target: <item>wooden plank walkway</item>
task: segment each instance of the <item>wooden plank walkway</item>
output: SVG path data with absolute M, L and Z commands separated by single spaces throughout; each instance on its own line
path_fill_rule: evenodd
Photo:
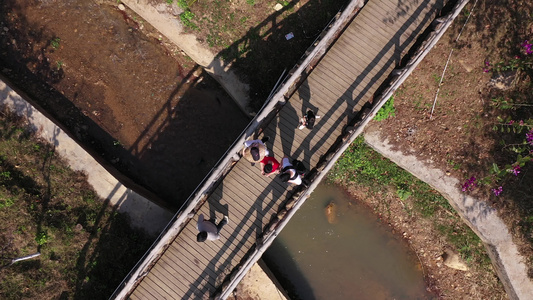
M 308 166 L 314 167 L 341 134 L 347 123 L 372 96 L 375 91 L 397 65 L 402 57 L 434 18 L 437 10 L 444 5 L 443 0 L 370 0 L 338 39 L 309 76 L 265 130 L 270 139 L 267 145 L 276 158 L 280 161 L 284 155 L 302 160 Z M 130 299 L 209 299 L 224 279 L 249 251 L 293 188 L 275 178 L 266 178 L 260 174 L 259 163 L 254 166 L 242 158 L 233 168 L 214 192 L 131 293 Z M 229 223 L 221 232 L 222 237 L 219 241 L 196 243 L 196 224 L 199 214 L 209 217 L 215 215 L 220 219 L 225 214 L 229 214 Z M 319 118 L 312 131 L 297 129 L 299 117 L 309 108 L 318 111 Z

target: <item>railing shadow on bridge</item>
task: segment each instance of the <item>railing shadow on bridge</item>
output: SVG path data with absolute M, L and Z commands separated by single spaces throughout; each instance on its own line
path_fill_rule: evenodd
M 197 203 L 207 198 L 207 196 L 215 187 L 214 183 L 217 183 L 221 176 L 225 175 L 229 168 L 234 162 L 232 155 L 229 153 L 235 153 L 239 151 L 244 140 L 249 137 L 259 134 L 261 122 L 270 114 L 266 113 L 261 114 L 261 112 L 266 112 L 273 108 L 275 105 L 271 107 L 264 106 L 259 113 L 257 118 L 248 125 L 241 135 L 215 165 L 207 174 L 199 185 L 191 194 L 188 200 L 183 204 L 174 217 L 172 223 L 169 223 L 159 236 L 151 248 L 133 269 L 132 271 L 143 269 L 148 266 L 145 262 L 146 258 L 157 254 L 160 249 L 156 249 L 156 244 L 164 244 L 170 239 L 170 235 L 179 232 L 187 215 Z M 232 48 L 237 48 L 239 43 L 243 43 L 247 40 L 244 38 L 234 44 Z M 140 148 L 136 146 L 136 151 L 140 153 L 147 151 L 146 148 Z M 162 113 L 169 110 L 168 105 L 158 111 Z M 122 283 L 115 292 L 112 298 L 121 290 Z M 283 95 L 288 90 L 286 89 L 277 94 Z M 258 26 L 263 26 L 270 21 L 266 21 Z M 156 137 L 152 143 L 157 143 Z M 190 206 L 190 210 L 185 209 Z
M 304 114 L 307 109 L 311 109 L 321 116 L 320 120 L 316 124 L 313 130 L 319 132 L 324 125 L 330 126 L 332 131 L 326 134 L 312 147 L 310 143 L 313 137 L 309 134 L 294 152 L 290 153 L 293 146 L 294 134 L 295 131 L 289 131 L 290 136 L 282 140 L 284 154 L 290 154 L 291 157 L 297 157 L 303 152 L 305 161 L 308 162 L 311 154 L 316 152 L 323 144 L 324 140 L 342 123 L 345 123 L 345 128 L 353 124 L 357 113 L 352 110 L 360 101 L 368 101 L 372 102 L 373 95 L 368 95 L 368 91 L 382 78 L 387 76 L 390 71 L 390 66 L 399 67 L 401 63 L 402 53 L 407 50 L 406 47 L 412 43 L 425 29 L 428 20 L 433 19 L 434 15 L 429 14 L 420 22 L 418 27 L 413 30 L 413 34 L 400 43 L 400 39 L 403 35 L 407 25 L 413 22 L 424 8 L 430 3 L 430 0 L 423 0 L 411 15 L 402 28 L 379 52 L 368 66 L 351 82 L 350 86 L 336 102 L 331 105 L 331 109 L 325 112 L 318 111 L 317 107 L 311 103 L 311 89 L 307 80 L 304 80 L 299 89 L 299 93 L 300 99 L 303 103 L 302 107 L 294 108 L 289 100 L 282 109 L 293 119 L 297 119 Z M 330 120 L 333 115 L 337 110 L 341 103 L 348 103 L 347 107 L 341 118 L 336 118 L 333 124 L 327 123 L 326 120 Z M 410 13 L 410 8 L 405 6 L 400 3 L 395 14 L 400 15 Z M 393 55 L 383 63 L 382 59 L 390 49 L 394 49 Z M 444 6 L 443 0 L 435 5 L 437 11 Z M 391 18 L 384 19 L 381 21 L 391 23 L 395 22 L 397 18 Z M 354 95 L 355 90 L 362 85 L 364 84 L 362 91 Z M 375 67 L 381 64 L 384 65 L 376 71 Z M 268 135 L 275 134 L 269 131 Z M 367 82 L 365 85 L 363 81 Z
M 250 227 L 246 228 L 247 219 L 253 219 L 255 215 L 260 215 L 263 210 L 268 211 L 282 195 L 282 191 L 276 189 L 276 184 L 272 181 L 254 202 L 253 206 L 246 212 L 243 219 L 237 220 L 230 220 L 230 222 L 238 222 L 236 227 L 244 230 L 224 233 L 224 244 L 220 246 L 221 250 L 211 259 L 196 281 L 191 283 L 188 290 L 185 294 L 186 298 L 195 295 L 207 295 L 211 293 L 209 286 L 217 286 L 221 284 L 220 278 L 216 275 L 225 273 L 228 267 L 231 267 L 231 258 L 235 256 L 245 244 L 250 238 L 254 238 L 260 236 L 264 225 L 259 217 Z M 272 197 L 269 203 L 264 203 L 265 197 L 272 192 Z M 207 200 L 210 204 L 218 200 L 211 200 L 218 197 L 212 196 Z M 224 211 L 219 205 L 218 211 Z M 206 280 L 210 284 L 204 284 Z M 229 248 L 231 252 L 226 252 Z M 213 269 L 216 272 L 213 274 Z
M 400 55 L 404 48 L 412 42 L 415 36 L 423 30 L 423 27 L 420 27 L 415 30 L 415 35 L 410 37 L 401 44 L 399 43 L 400 37 L 404 32 L 402 31 L 398 32 L 395 39 L 391 40 L 374 59 L 374 63 L 367 67 L 364 72 L 355 79 L 349 89 L 337 101 L 339 102 L 352 101 L 353 105 L 348 107 L 353 107 L 366 93 L 374 83 L 375 79 L 383 77 L 388 68 L 386 67 L 381 68 L 368 84 L 364 88 L 362 93 L 358 94 L 356 98 L 352 100 L 352 95 L 355 88 L 361 84 L 363 78 L 377 65 L 384 53 L 388 52 L 390 48 L 394 46 L 395 50 L 395 54 L 389 59 L 385 65 L 390 66 L 390 65 L 397 66 L 400 62 Z M 225 252 L 224 248 L 211 260 L 210 265 L 214 266 L 220 263 L 219 259 Z M 191 294 L 200 287 L 201 279 L 194 283 L 189 291 Z M 301 144 L 293 155 L 297 154 L 309 148 L 306 144 Z M 244 233 L 243 240 L 250 238 L 254 230 L 250 228 Z M 216 283 L 216 279 L 209 276 L 210 273 L 206 269 L 204 274 L 206 278 L 210 278 L 214 287 Z M 351 110 L 347 110 L 345 114 L 348 120 L 351 118 L 353 113 Z M 248 211 L 247 217 L 252 215 L 257 208 L 254 204 L 254 207 Z M 262 194 L 267 193 L 269 189 L 276 190 L 271 187 L 276 184 L 272 182 Z M 333 109 L 325 113 L 323 117 L 327 118 L 335 111 Z M 345 121 L 345 118 L 335 120 L 335 126 L 339 125 L 339 123 Z M 292 107 L 289 101 L 282 109 L 291 109 Z M 422 9 L 423 5 L 428 5 L 425 1 L 418 8 Z M 284 146 L 284 150 L 290 148 L 294 145 Z M 256 202 L 256 204 L 264 200 L 260 197 Z M 292 109 L 292 111 L 297 118 L 296 110 Z M 224 270 L 226 263 L 220 264 Z M 425 18 L 428 20 L 433 17 L 429 15 Z M 229 238 L 235 238 L 236 232 Z M 318 143 L 316 147 L 320 147 L 321 143 Z M 306 106 L 311 106 L 308 102 Z M 307 159 L 310 154 L 306 154 Z M 288 141 L 293 140 L 289 138 Z M 204 286 L 205 290 L 208 288 Z M 278 197 L 273 198 L 277 199 Z
M 374 96 L 375 95 L 366 95 L 370 88 L 375 85 L 378 79 L 384 77 L 390 78 L 391 77 L 387 72 L 392 70 L 386 66 L 392 66 L 396 68 L 403 67 L 402 62 L 402 54 L 410 44 L 414 42 L 417 37 L 425 31 L 428 23 L 438 15 L 438 11 L 445 6 L 444 0 L 434 4 L 434 9 L 432 14 L 427 14 L 406 40 L 401 42 L 400 38 L 406 29 L 405 24 L 402 28 L 395 36 L 376 56 L 373 61 L 352 83 L 350 87 L 337 101 L 338 103 L 347 101 L 355 104 L 362 100 L 364 96 Z M 251 256 L 256 256 L 255 259 L 250 259 L 236 272 L 240 274 L 232 274 L 233 279 L 221 297 L 223 298 L 228 296 L 227 290 L 231 291 L 242 277 L 251 266 L 251 264 L 259 259 L 262 250 L 255 249 L 251 249 Z M 361 92 L 353 97 L 353 93 L 356 87 L 362 84 L 363 80 L 378 63 L 381 59 L 382 55 L 389 51 L 390 48 L 394 48 L 394 55 L 387 60 L 384 67 L 380 68 L 370 79 Z M 262 248 L 268 247 L 268 243 L 272 241 L 270 237 L 278 235 L 272 232 L 279 227 L 283 227 L 283 222 L 277 222 L 280 224 L 269 224 L 269 229 L 265 230 L 262 243 L 265 243 Z M 303 151 L 306 160 L 315 149 L 322 143 L 318 142 L 314 148 L 309 148 L 310 137 L 307 137 L 304 144 L 297 148 L 293 155 L 296 156 Z M 348 120 L 346 124 L 345 129 L 353 130 L 352 126 L 357 122 L 362 121 L 355 116 L 353 111 L 346 109 L 345 114 Z M 421 1 L 420 4 L 411 15 L 406 24 L 414 21 L 422 9 L 427 6 L 429 1 Z M 296 193 L 299 202 L 303 202 L 305 198 L 314 188 L 313 184 L 303 196 L 301 193 Z M 304 93 L 302 112 L 307 108 L 312 107 L 305 95 L 309 92 Z M 287 109 L 297 118 L 295 109 L 291 106 L 290 101 L 281 109 Z M 341 136 L 332 148 L 338 148 L 340 144 L 346 140 L 346 137 Z M 315 168 L 315 179 L 320 179 L 326 174 L 323 172 L 319 174 Z M 317 113 L 327 118 L 335 111 L 332 109 L 323 114 Z M 409 8 L 403 7 L 399 7 L 397 14 L 403 14 Z M 294 145 L 283 145 L 284 152 L 291 148 Z M 395 22 L 395 19 L 388 18 L 382 21 Z M 310 90 L 308 85 L 304 85 L 303 90 Z M 336 125 L 343 120 L 336 119 Z M 382 92 L 384 88 L 380 87 L 378 93 Z M 369 100 L 372 105 L 372 98 L 369 97 Z M 386 99 L 381 99 L 382 105 Z M 317 130 L 321 126 L 319 121 Z M 332 164 L 328 161 L 330 168 Z

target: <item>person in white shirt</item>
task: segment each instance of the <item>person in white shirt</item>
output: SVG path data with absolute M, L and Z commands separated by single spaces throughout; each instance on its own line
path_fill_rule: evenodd
M 199 232 L 197 235 L 197 242 L 203 242 L 206 240 L 211 240 L 211 241 L 220 239 L 220 231 L 228 222 L 228 216 L 224 216 L 217 226 L 216 223 L 216 218 L 214 222 L 210 220 L 205 220 L 203 214 L 200 214 L 197 225 Z
M 290 162 L 288 157 L 285 156 L 282 160 L 281 167 L 281 173 L 283 173 L 279 176 L 282 182 L 287 182 L 293 184 L 298 185 L 302 184 L 302 179 L 301 177 L 293 166 Z
M 260 140 L 250 140 L 244 142 L 244 147 L 242 155 L 253 164 L 260 162 L 264 157 L 269 155 L 269 152 L 265 144 L 269 139 L 269 137 L 264 137 Z

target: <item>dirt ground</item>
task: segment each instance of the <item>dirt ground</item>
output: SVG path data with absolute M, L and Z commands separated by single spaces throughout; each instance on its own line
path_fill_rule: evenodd
M 161 198 L 164 205 L 175 210 L 182 204 L 244 128 L 249 120 L 211 77 L 202 72 L 193 62 L 146 24 L 133 15 L 118 9 L 115 1 L 48 1 L 10 0 L 3 1 L 0 8 L 1 39 L 0 52 L 0 69 L 5 76 L 60 122 L 88 148 L 121 172 Z
M 99 155 L 117 169 L 160 197 L 167 206 L 176 209 L 189 195 L 249 121 L 213 79 L 207 76 L 186 56 L 131 12 L 117 10 L 116 1 L 5 0 L 0 3 L 0 72 L 58 120 L 92 152 Z M 524 11 L 531 11 L 531 5 L 520 1 L 480 1 L 455 50 L 434 113 L 430 113 L 438 82 L 451 46 L 468 14 L 461 15 L 451 29 L 395 95 L 396 116 L 380 124 L 385 135 L 403 151 L 417 153 L 421 159 L 428 160 L 457 178 L 482 177 L 494 159 L 498 164 L 510 159 L 508 155 L 502 155 L 498 137 L 490 129 L 499 113 L 490 106 L 490 98 L 505 93 L 489 87 L 490 73 L 483 73 L 485 59 L 496 60 L 504 54 L 501 45 L 509 45 L 533 32 L 530 19 L 517 17 Z M 226 57 L 235 59 L 235 66 L 240 66 L 248 81 L 258 83 L 251 91 L 258 99 L 268 93 L 283 70 L 283 64 L 263 65 L 272 57 L 287 59 L 286 68 L 303 53 L 284 35 L 290 32 L 310 43 L 315 37 L 315 29 L 324 27 L 323 21 L 311 22 L 313 15 L 301 13 L 292 15 L 295 10 L 311 8 L 315 5 L 309 1 L 297 4 L 264 21 L 238 18 L 243 24 L 242 30 L 249 28 L 247 38 L 229 45 L 225 39 L 213 39 L 213 47 Z M 426 268 L 429 288 L 441 291 L 441 297 L 447 299 L 454 295 L 470 295 L 474 299 L 491 299 L 498 280 L 489 274 L 480 284 L 473 286 L 473 274 L 441 268 L 435 246 L 443 244 L 438 235 L 426 231 L 423 223 L 398 214 L 397 219 L 389 220 L 399 234 L 406 234 L 416 243 L 412 244 Z M 526 256 L 533 257 L 531 248 L 524 240 L 530 239 L 520 216 L 509 213 L 520 208 L 524 215 L 531 215 L 533 172 L 526 168 L 522 177 L 506 179 L 503 197 L 490 196 L 490 186 L 477 191 L 506 215 Z M 209 32 L 207 24 L 217 27 L 214 17 L 205 17 L 201 33 L 207 46 L 210 38 L 223 36 Z M 516 92 L 528 95 L 529 77 L 524 73 Z M 239 6 L 248 16 L 255 15 L 247 1 Z M 303 25 L 292 27 L 282 21 L 292 16 L 292 21 Z M 208 8 L 199 5 L 195 13 L 202 16 Z M 278 49 L 274 54 L 253 49 Z M 505 32 L 501 28 L 517 33 L 515 37 Z M 502 18 L 489 19 L 494 14 Z M 497 293 L 495 298 L 505 297 Z
M 494 125 L 499 124 L 498 117 L 511 118 L 517 121 L 531 118 L 531 68 L 512 73 L 513 82 L 502 88 L 491 83 L 499 73 L 490 69 L 495 63 L 512 59 L 528 59 L 519 45 L 533 36 L 533 23 L 531 18 L 523 18 L 524 14 L 531 14 L 532 6 L 521 1 L 479 1 L 471 12 L 474 3 L 470 3 L 448 31 L 394 95 L 395 116 L 380 122 L 373 121 L 370 126 L 378 127 L 383 138 L 387 138 L 397 150 L 413 155 L 463 182 L 472 177 L 477 179 L 478 185 L 468 192 L 485 201 L 498 210 L 510 229 L 523 257 L 529 258 L 533 257 L 531 226 L 533 179 L 531 164 L 526 164 L 517 176 L 509 174 L 497 182 L 490 171 L 494 162 L 501 167 L 516 161 L 517 154 L 511 151 L 505 144 L 521 143 L 525 134 L 504 133 L 493 130 Z M 441 256 L 446 244 L 441 235 L 422 220 L 409 216 L 395 195 L 383 194 L 390 206 L 384 209 L 379 199 L 368 198 L 364 191 L 351 189 L 352 194 L 375 210 L 398 233 L 404 235 L 422 262 L 428 281 L 428 287 L 445 299 L 501 299 L 507 297 L 494 273 L 489 273 L 474 269 L 464 272 L 443 267 Z M 493 100 L 500 97 L 523 105 L 507 110 L 496 107 Z M 438 89 L 443 70 L 453 47 L 453 52 L 443 79 L 442 86 Z M 491 189 L 503 186 L 503 191 L 498 197 Z M 458 41 L 459 32 L 470 14 L 469 20 Z M 526 260 L 531 272 L 531 260 Z M 488 178 L 486 183 L 481 182 L 481 178 Z M 497 19 L 489 17 L 499 15 Z
M 531 163 L 525 165 L 517 176 L 513 176 L 510 172 L 499 181 L 491 172 L 494 163 L 502 168 L 517 161 L 517 153 L 511 150 L 511 146 L 524 141 L 525 133 L 502 132 L 492 129 L 499 123 L 498 118 L 509 118 L 517 121 L 530 119 L 533 112 L 531 108 L 532 91 L 531 86 L 532 68 L 511 72 L 513 82 L 501 88 L 492 83 L 499 73 L 490 69 L 495 63 L 512 59 L 529 59 L 520 45 L 533 35 L 533 22 L 531 18 L 523 19 L 523 13 L 531 14 L 533 7 L 520 1 L 488 1 L 479 1 L 458 41 L 459 32 L 465 23 L 473 4 L 467 5 L 465 12 L 457 18 L 454 24 L 399 89 L 394 96 L 396 116 L 379 123 L 382 136 L 389 139 L 398 150 L 414 155 L 464 182 L 474 176 L 478 184 L 469 192 L 486 201 L 498 210 L 514 235 L 524 257 L 533 257 L 531 226 L 531 216 L 533 212 L 533 174 Z M 511 101 L 519 105 L 507 110 L 496 107 L 494 100 L 499 98 Z M 437 98 L 435 99 L 442 72 L 453 47 L 453 51 Z M 503 191 L 500 195 L 495 195 L 492 190 L 502 185 Z M 497 20 L 490 19 L 489 15 L 506 16 Z

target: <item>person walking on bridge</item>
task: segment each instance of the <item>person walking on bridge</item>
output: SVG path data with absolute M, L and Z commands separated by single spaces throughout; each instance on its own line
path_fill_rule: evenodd
M 316 119 L 319 119 L 320 117 L 321 116 L 317 116 L 312 110 L 307 110 L 306 114 L 299 120 L 299 127 L 297 127 L 301 130 L 305 128 L 307 128 L 311 130 L 313 129 Z
M 224 225 L 228 224 L 228 216 L 224 216 L 222 220 L 216 226 L 216 218 L 213 223 L 213 221 L 204 219 L 204 215 L 200 214 L 197 225 L 199 232 L 197 235 L 197 242 L 203 242 L 207 240 L 211 240 L 212 241 L 220 239 L 220 232 Z

